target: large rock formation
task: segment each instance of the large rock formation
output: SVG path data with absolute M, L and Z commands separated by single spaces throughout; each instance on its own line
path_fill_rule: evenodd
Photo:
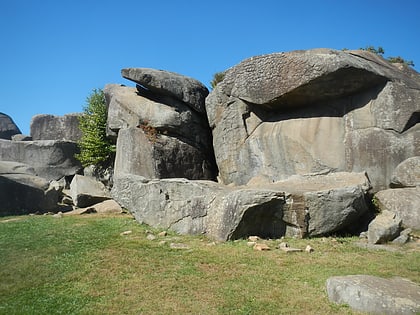
M 67 114 L 62 116 L 58 116 L 46 114 L 40 114 L 33 117 L 31 121 L 30 129 L 30 133 L 33 140 L 56 140 L 79 141 L 81 137 L 81 132 L 79 128 L 79 118 L 81 114 L 77 113 Z
M 420 154 L 418 115 L 420 108 L 420 76 L 416 73 L 407 74 L 375 55 L 364 51 L 345 52 L 325 49 L 272 54 L 250 58 L 227 70 L 223 81 L 219 83 L 206 100 L 206 110 L 213 133 L 213 142 L 220 180 L 226 184 L 244 185 L 255 176 L 264 176 L 273 181 L 282 180 L 292 175 L 324 171 L 367 172 L 375 191 L 388 187 L 395 167 L 405 159 Z
M 209 181 L 189 181 L 185 179 L 173 179 L 151 180 L 139 176 L 129 175 L 115 178 L 112 194 L 113 198 L 134 214 L 137 220 L 150 225 L 173 230 L 180 233 L 205 234 L 212 238 L 219 240 L 235 239 L 255 235 L 274 238 L 286 235 L 293 236 L 308 236 L 326 235 L 346 229 L 368 211 L 365 196 L 370 187 L 368 179 L 362 174 L 335 173 L 327 175 L 295 177 L 278 183 L 236 187 L 229 187 Z
M 0 112 L 0 139 L 5 139 L 10 140 L 13 135 L 19 134 L 21 133 L 18 127 L 14 122 L 11 117 L 5 114 Z
M 81 168 L 80 162 L 75 159 L 74 154 L 79 151 L 76 142 L 47 140 L 31 141 L 13 141 L 0 139 L 0 161 L 13 161 L 27 164 L 34 168 L 37 175 L 48 180 L 56 180 L 69 175 L 73 175 L 78 172 Z
M 11 161 L 0 161 L 0 215 L 8 215 L 25 214 L 35 212 L 43 212 L 56 210 L 59 197 L 61 192 L 50 184 L 47 180 L 36 175 L 35 170 L 28 165 Z
M 216 175 L 216 168 L 213 152 L 211 135 L 204 109 L 204 98 L 209 92 L 202 84 L 195 80 L 170 72 L 139 68 L 139 69 L 122 69 L 123 76 L 141 84 L 134 88 L 114 84 L 110 84 L 105 87 L 104 91 L 108 107 L 108 128 L 113 132 L 118 133 L 115 167 L 115 176 L 126 174 L 140 175 L 149 178 L 174 178 L 181 177 L 191 179 L 214 179 Z

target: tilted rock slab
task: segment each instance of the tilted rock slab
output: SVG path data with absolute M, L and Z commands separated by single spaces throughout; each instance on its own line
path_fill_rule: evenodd
M 200 113 L 205 113 L 205 99 L 209 93 L 208 89 L 203 84 L 197 80 L 180 74 L 167 71 L 147 68 L 127 68 L 121 70 L 121 73 L 124 78 L 128 79 L 157 94 L 169 95 L 183 102 L 195 110 Z
M 327 280 L 326 285 L 328 296 L 331 301 L 338 304 L 348 304 L 352 309 L 370 314 L 405 315 L 418 314 L 420 311 L 420 287 L 415 283 L 407 279 L 396 277 L 389 279 L 366 275 L 351 275 L 347 276 L 340 276 L 332 277 Z
M 79 127 L 79 119 L 81 115 L 80 113 L 73 113 L 61 116 L 57 116 L 48 114 L 42 114 L 36 115 L 32 118 L 30 126 L 30 134 L 33 140 L 58 140 L 79 141 L 82 135 L 81 131 Z
M 393 212 L 386 210 L 384 210 L 376 216 L 374 220 L 371 221 L 368 227 L 368 242 L 371 244 L 381 244 L 386 243 L 393 240 L 400 235 L 402 219 L 398 215 Z
M 70 184 L 70 194 L 72 198 L 74 205 L 79 208 L 88 207 L 106 200 L 111 199 L 110 194 L 105 185 L 98 181 L 93 178 L 76 174 L 73 178 Z
M 375 198 L 380 211 L 382 212 L 389 211 L 397 215 L 402 221 L 402 226 L 416 230 L 420 230 L 420 187 L 413 187 L 411 188 L 403 188 L 389 189 L 381 191 L 375 194 Z
M 305 50 L 252 57 L 227 70 L 225 77 L 206 98 L 206 109 L 213 136 L 213 143 L 220 181 L 225 184 L 243 185 L 256 176 L 265 176 L 274 181 L 282 180 L 292 175 L 324 171 L 367 172 L 375 191 L 387 188 L 391 180 L 392 174 L 397 165 L 408 158 L 420 155 L 420 130 L 417 113 L 420 109 L 420 75 L 412 73 L 408 75 L 376 55 L 358 51 L 346 52 L 325 49 Z
M 18 127 L 14 122 L 11 117 L 5 114 L 0 112 L 0 139 L 5 139 L 10 140 L 13 135 L 19 134 L 21 133 Z
M 47 180 L 36 175 L 35 170 L 28 165 L 16 162 L 8 161 L 0 161 L 0 215 L 13 215 L 52 211 L 56 209 L 60 194 L 60 191 L 51 186 Z
M 364 174 L 332 174 L 324 176 L 295 178 L 288 182 L 260 185 L 236 187 L 225 186 L 211 181 L 191 181 L 184 179 L 149 180 L 141 176 L 127 175 L 115 178 L 112 193 L 113 198 L 132 213 L 139 222 L 166 229 L 170 229 L 183 234 L 205 234 L 217 240 L 226 240 L 244 238 L 250 235 L 256 235 L 267 238 L 278 238 L 285 235 L 301 237 L 307 235 L 323 235 L 338 231 L 350 225 L 368 210 L 365 199 L 369 184 Z
M 168 178 L 181 177 L 191 179 L 214 179 L 216 175 L 216 168 L 211 138 L 211 132 L 205 115 L 200 114 L 193 110 L 182 102 L 169 96 L 161 95 L 139 88 L 131 88 L 109 83 L 104 90 L 108 106 L 108 128 L 118 133 L 115 169 L 116 175 L 124 173 L 139 175 L 149 178 Z
M 37 175 L 48 180 L 57 180 L 65 176 L 74 175 L 82 168 L 80 162 L 75 159 L 74 155 L 79 152 L 76 142 L 66 141 L 45 140 L 33 141 L 13 141 L 0 139 L 0 160 L 20 162 L 29 165 L 34 168 Z

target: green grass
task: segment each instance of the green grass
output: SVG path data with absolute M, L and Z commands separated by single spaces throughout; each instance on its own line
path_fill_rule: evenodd
M 265 241 L 274 249 L 266 252 L 258 252 L 247 246 L 246 241 L 228 242 L 215 245 L 204 237 L 180 236 L 173 234 L 150 241 L 146 239 L 146 230 L 152 228 L 137 224 L 129 215 L 115 216 L 93 216 L 55 218 L 48 216 L 28 216 L 0 218 L 0 314 L 338 314 L 357 314 L 347 307 L 335 305 L 329 302 L 325 290 L 325 281 L 330 275 L 369 274 L 383 277 L 402 276 L 420 284 L 420 251 L 412 245 L 406 245 L 395 252 L 365 250 L 354 245 L 356 238 L 334 238 L 304 240 L 292 239 L 287 240 L 292 247 L 305 248 L 308 243 L 316 250 L 312 253 L 298 253 L 288 254 L 274 248 L 280 241 Z M 171 242 L 188 244 L 189 250 L 170 249 Z M 126 230 L 131 230 L 132 234 L 120 235 Z

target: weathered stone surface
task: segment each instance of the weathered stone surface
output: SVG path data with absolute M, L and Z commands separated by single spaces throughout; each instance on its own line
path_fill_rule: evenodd
M 32 118 L 30 126 L 30 134 L 33 140 L 62 140 L 73 141 L 77 142 L 81 137 L 81 132 L 79 128 L 79 117 L 82 115 L 79 113 L 73 113 L 60 116 L 45 114 L 40 114 L 33 117 Z
M 378 206 L 381 211 L 389 211 L 398 215 L 398 217 L 402 219 L 402 225 L 416 230 L 420 230 L 420 187 L 415 187 L 411 188 L 403 188 L 389 189 L 381 191 L 375 194 L 375 198 Z
M 352 309 L 371 314 L 387 314 L 391 315 L 410 314 L 418 314 L 420 311 L 420 288 L 417 284 L 406 279 L 397 277 L 389 279 L 382 278 L 366 275 L 351 275 L 349 276 L 340 276 L 332 277 L 327 280 L 326 285 L 328 296 L 331 301 L 338 304 L 348 304 Z
M 381 244 L 385 243 L 394 239 L 398 236 L 401 229 L 401 219 L 398 215 L 393 212 L 386 210 L 377 215 L 377 217 L 368 225 L 368 242 L 371 244 Z
M 168 179 L 148 181 L 142 177 L 131 175 L 124 177 L 116 178 L 112 193 L 113 197 L 124 207 L 133 213 L 137 221 L 161 228 L 170 229 L 182 234 L 206 234 L 210 237 L 219 240 L 235 239 L 257 234 L 263 234 L 263 236 L 272 236 L 284 234 L 285 225 L 281 220 L 282 207 L 284 203 L 283 193 L 273 191 L 250 189 L 234 190 L 210 181 L 190 181 L 183 179 Z
M 365 173 L 344 173 L 319 174 L 315 174 L 303 176 L 299 175 L 292 176 L 288 179 L 270 184 L 258 184 L 259 187 L 285 192 L 287 206 L 284 211 L 283 220 L 287 225 L 286 234 L 290 236 L 316 236 L 325 235 L 344 230 L 356 222 L 361 217 L 369 211 L 369 207 L 366 201 L 367 195 L 371 187 L 368 179 Z
M 32 137 L 26 135 L 20 134 L 16 134 L 11 137 L 12 142 L 13 141 L 32 141 Z
M 80 208 L 87 207 L 94 205 L 108 199 L 111 199 L 109 191 L 106 188 L 102 183 L 97 181 L 92 178 L 76 174 L 73 179 L 70 185 L 70 193 L 73 200 L 75 206 Z
M 318 172 L 322 170 L 356 172 L 367 171 L 375 191 L 387 188 L 391 180 L 392 173 L 397 165 L 408 158 L 420 155 L 420 128 L 418 124 L 418 113 L 420 109 L 420 75 L 408 75 L 379 57 L 361 52 L 344 52 L 321 49 L 260 56 L 251 58 L 228 70 L 224 80 L 218 84 L 206 99 L 206 109 L 213 135 L 213 141 L 220 181 L 225 184 L 243 185 L 256 176 L 263 176 L 272 181 L 285 179 L 291 175 Z
M 179 138 L 204 151 L 212 151 L 211 134 L 206 118 L 192 110 L 186 105 L 173 97 L 157 95 L 143 89 L 139 89 L 113 84 L 107 84 L 104 89 L 104 93 L 107 101 L 108 109 L 108 115 L 107 124 L 109 129 L 116 132 L 129 127 L 146 126 L 152 128 L 158 132 L 172 137 Z
M 0 161 L 0 215 L 7 215 L 26 214 L 34 212 L 44 212 L 56 210 L 60 191 L 50 186 L 49 182 L 43 178 L 36 176 L 33 168 L 25 164 L 9 161 Z
M 56 180 L 69 175 L 73 175 L 81 169 L 81 163 L 75 159 L 74 155 L 79 152 L 76 142 L 47 140 L 31 141 L 13 141 L 0 139 L 0 160 L 7 161 L 14 161 L 24 163 L 33 167 L 37 175 L 47 179 L 48 180 Z
M 132 127 L 127 129 L 120 130 L 117 142 L 117 150 L 115 162 L 114 175 L 129 174 L 140 175 L 149 178 L 173 178 L 202 179 L 213 179 L 215 176 L 215 168 L 214 163 L 211 159 L 212 155 L 207 155 L 202 151 L 191 145 L 176 138 L 157 133 L 154 129 Z
M 331 175 L 294 178 L 287 181 L 263 185 L 236 187 L 230 187 L 208 181 L 190 181 L 182 179 L 149 180 L 143 177 L 131 175 L 116 177 L 112 191 L 113 198 L 132 213 L 138 221 L 160 228 L 171 229 L 184 234 L 206 234 L 210 237 L 219 240 L 237 239 L 255 235 L 266 238 L 276 238 L 286 235 L 301 237 L 307 235 L 313 236 L 327 234 L 346 228 L 366 212 L 368 208 L 365 201 L 365 195 L 370 185 L 364 174 L 329 174 Z
M 18 127 L 14 122 L 11 117 L 5 114 L 0 112 L 0 139 L 4 139 L 11 140 L 11 137 L 16 134 L 20 134 L 21 133 Z
M 392 180 L 391 185 L 394 187 L 411 187 L 420 186 L 420 156 L 416 156 L 408 159 L 400 163 L 396 168 L 392 176 Z
M 205 113 L 205 108 L 204 103 L 206 97 L 209 93 L 208 89 L 200 82 L 195 79 L 171 72 L 147 68 L 128 68 L 120 70 L 123 77 L 136 83 L 157 94 L 172 96 L 185 103 L 195 110 L 200 113 Z

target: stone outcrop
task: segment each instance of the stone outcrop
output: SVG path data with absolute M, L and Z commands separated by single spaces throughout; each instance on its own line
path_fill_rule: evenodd
M 33 117 L 31 121 L 30 128 L 30 134 L 33 140 L 56 140 L 79 141 L 81 137 L 81 132 L 79 128 L 79 121 L 80 113 L 75 113 L 71 114 L 67 114 L 62 116 L 58 116 L 46 114 L 40 114 Z
M 389 189 L 381 191 L 375 194 L 376 203 L 378 207 L 381 212 L 389 211 L 397 215 L 402 221 L 402 226 L 410 228 L 416 230 L 420 230 L 420 187 L 414 187 L 410 188 L 403 188 Z
M 0 161 L 13 161 L 27 164 L 34 168 L 36 174 L 48 180 L 56 180 L 66 176 L 73 175 L 82 169 L 80 162 L 75 159 L 74 155 L 79 150 L 75 142 L 65 141 L 46 140 L 32 141 L 18 141 L 4 140 L 0 139 Z
M 206 99 L 206 109 L 213 136 L 213 142 L 220 180 L 225 184 L 243 185 L 256 176 L 264 176 L 273 181 L 283 180 L 292 175 L 324 171 L 367 172 L 375 192 L 388 187 L 395 167 L 406 159 L 420 154 L 418 115 L 420 108 L 420 75 L 408 75 L 379 57 L 367 52 L 357 51 L 346 52 L 323 49 L 317 49 L 252 57 L 227 70 L 223 81 L 219 83 Z
M 13 135 L 19 134 L 21 133 L 18 127 L 14 122 L 11 117 L 5 114 L 0 112 L 0 139 L 5 139 L 10 140 Z
M 399 164 L 394 171 L 392 178 L 391 187 L 411 187 L 420 186 L 420 156 L 415 156 L 404 161 Z
M 74 205 L 79 208 L 88 207 L 106 200 L 111 199 L 110 193 L 102 183 L 90 177 L 80 175 L 76 174 L 73 178 L 70 184 L 70 194 L 72 198 Z
M 234 187 L 225 186 L 211 181 L 191 181 L 184 179 L 149 180 L 143 177 L 131 175 L 115 178 L 112 193 L 114 199 L 134 214 L 135 218 L 140 222 L 185 234 L 205 234 L 217 240 L 225 240 L 242 238 L 252 235 L 275 238 L 283 236 L 325 235 L 345 229 L 363 215 L 368 209 L 365 198 L 370 186 L 365 174 L 331 174 L 322 176 L 303 176 L 276 183 Z
M 329 299 L 333 302 L 339 304 L 348 304 L 352 309 L 371 314 L 387 314 L 391 315 L 410 314 L 418 314 L 420 311 L 420 287 L 415 283 L 407 279 L 396 277 L 389 279 L 366 275 L 352 275 L 348 276 L 338 276 L 329 278 L 326 283 L 326 287 Z
M 108 128 L 113 132 L 118 133 L 115 167 L 115 177 L 124 174 L 131 174 L 143 176 L 149 178 L 172 178 L 181 177 L 191 179 L 213 179 L 217 176 L 211 138 L 211 134 L 205 114 L 195 110 L 187 103 L 177 98 L 173 93 L 163 92 L 159 89 L 147 90 L 139 86 L 132 88 L 114 84 L 110 84 L 105 87 L 104 91 L 108 107 Z M 175 85 L 184 83 L 178 79 L 172 81 L 174 89 L 182 90 L 190 88 L 185 86 L 176 87 Z M 204 109 L 204 103 L 200 104 Z
M 169 95 L 183 102 L 195 110 L 200 113 L 205 113 L 205 99 L 209 93 L 208 89 L 200 82 L 195 79 L 172 72 L 147 68 L 128 68 L 122 69 L 121 73 L 123 77 L 136 83 L 158 95 Z
M 60 195 L 60 190 L 53 186 L 46 180 L 36 175 L 35 170 L 28 165 L 16 162 L 8 161 L 0 161 L 0 215 L 10 215 L 25 214 L 37 212 L 44 212 L 56 210 Z

